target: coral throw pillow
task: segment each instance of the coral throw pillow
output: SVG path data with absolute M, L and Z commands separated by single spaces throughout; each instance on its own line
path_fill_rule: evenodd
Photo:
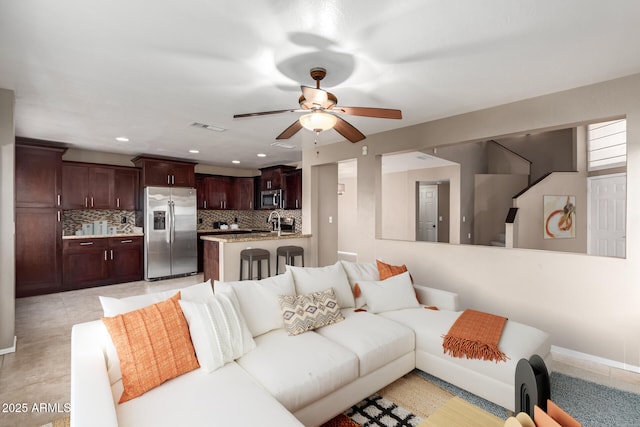
M 376 260 L 376 262 L 380 277 L 380 280 L 384 280 L 390 277 L 401 274 L 407 271 L 406 265 L 396 266 L 392 265 Z
M 168 300 L 134 311 L 113 317 L 104 317 L 102 320 L 110 334 L 117 351 L 121 366 L 123 386 L 124 390 L 119 403 L 125 402 L 141 395 L 166 381 L 198 368 L 199 366 L 191 339 L 187 322 L 179 304 L 180 292 Z

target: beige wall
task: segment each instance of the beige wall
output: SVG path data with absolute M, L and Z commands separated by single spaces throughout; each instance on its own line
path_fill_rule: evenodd
M 323 147 L 306 149 L 303 153 L 304 177 L 312 179 L 308 172 L 312 166 L 358 158 L 358 223 L 359 229 L 358 254 L 361 261 L 381 257 L 392 263 L 406 263 L 417 282 L 458 292 L 464 305 L 503 314 L 511 319 L 531 324 L 551 333 L 554 345 L 618 362 L 632 368 L 640 366 L 640 286 L 637 279 L 640 254 L 640 102 L 640 74 L 628 77 L 434 121 L 374 135 L 357 144 L 342 142 Z M 567 128 L 581 123 L 627 115 L 628 163 L 627 259 L 620 259 L 535 250 L 418 242 L 378 240 L 380 210 L 380 155 L 384 153 L 414 150 L 467 141 L 478 141 L 535 131 Z M 311 205 L 303 210 L 303 227 L 310 227 L 314 213 Z M 309 200 L 311 188 L 323 183 L 304 183 L 304 200 Z M 368 156 L 361 155 L 362 145 L 368 145 Z M 321 237 L 317 242 L 320 248 L 326 243 Z
M 13 347 L 15 334 L 15 283 L 14 202 L 14 181 L 15 147 L 14 116 L 14 91 L 0 89 L 0 198 L 1 202 L 0 207 L 0 353 Z
M 344 194 L 338 196 L 338 214 L 339 218 L 338 225 L 338 251 L 345 252 L 355 253 L 357 249 L 358 234 L 357 225 L 358 218 L 357 215 L 357 177 L 343 177 L 339 179 L 340 183 L 345 185 L 345 190 Z

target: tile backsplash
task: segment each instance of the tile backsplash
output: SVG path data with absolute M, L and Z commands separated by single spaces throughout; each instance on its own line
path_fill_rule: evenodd
M 82 229 L 82 224 L 88 224 L 97 221 L 107 221 L 109 226 L 114 226 L 118 228 L 118 233 L 128 233 L 132 232 L 135 225 L 135 211 L 121 210 L 65 210 L 63 213 L 63 235 L 75 235 L 76 231 Z M 124 217 L 126 222 L 122 223 Z
M 63 235 L 75 235 L 76 231 L 82 229 L 82 224 L 92 223 L 96 221 L 107 221 L 109 226 L 116 226 L 119 233 L 131 233 L 135 225 L 136 211 L 118 210 L 92 210 L 63 210 Z M 265 210 L 198 210 L 197 230 L 213 229 L 213 222 L 222 221 L 232 224 L 237 219 L 240 228 L 247 229 L 270 229 L 267 219 L 271 211 Z M 290 217 L 295 219 L 295 232 L 301 232 L 302 226 L 301 210 L 277 210 L 282 217 Z M 126 222 L 121 222 L 124 217 Z

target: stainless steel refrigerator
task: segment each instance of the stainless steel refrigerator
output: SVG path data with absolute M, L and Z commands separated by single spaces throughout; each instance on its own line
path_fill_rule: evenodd
M 145 281 L 174 276 L 193 274 L 197 273 L 197 213 L 196 190 L 192 188 L 166 187 L 145 187 L 144 192 L 144 223 L 145 245 L 144 249 L 145 261 Z

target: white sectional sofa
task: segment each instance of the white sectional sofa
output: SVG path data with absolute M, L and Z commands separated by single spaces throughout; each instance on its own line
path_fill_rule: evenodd
M 110 336 L 101 320 L 75 325 L 72 332 L 71 425 L 76 427 L 93 426 L 195 426 L 230 425 L 318 426 L 416 368 L 434 375 L 512 410 L 515 403 L 514 383 L 515 367 L 519 359 L 538 354 L 550 363 L 550 341 L 548 333 L 508 320 L 499 344 L 509 359 L 505 362 L 499 362 L 454 358 L 445 354 L 442 347 L 442 338 L 461 313 L 456 294 L 422 286 L 409 284 L 415 291 L 414 302 L 399 290 L 388 297 L 388 281 L 380 282 L 373 263 L 348 263 L 343 261 L 331 266 L 319 268 L 290 267 L 285 274 L 263 280 L 213 284 L 216 294 L 232 294 L 242 318 L 253 337 L 255 348 L 212 372 L 197 369 L 173 379 L 125 403 L 118 403 L 123 383 L 114 372 L 119 369 Z M 287 333 L 278 302 L 278 295 L 309 294 L 329 287 L 333 289 L 344 320 L 293 337 Z M 166 293 L 123 299 L 119 310 L 104 309 L 106 316 L 134 309 L 172 296 Z M 361 297 L 353 298 L 355 283 L 363 284 Z M 375 315 L 367 304 L 368 295 L 372 304 L 377 297 Z M 424 305 L 437 306 L 438 310 L 425 309 Z M 399 277 L 395 281 L 400 283 L 407 278 Z

